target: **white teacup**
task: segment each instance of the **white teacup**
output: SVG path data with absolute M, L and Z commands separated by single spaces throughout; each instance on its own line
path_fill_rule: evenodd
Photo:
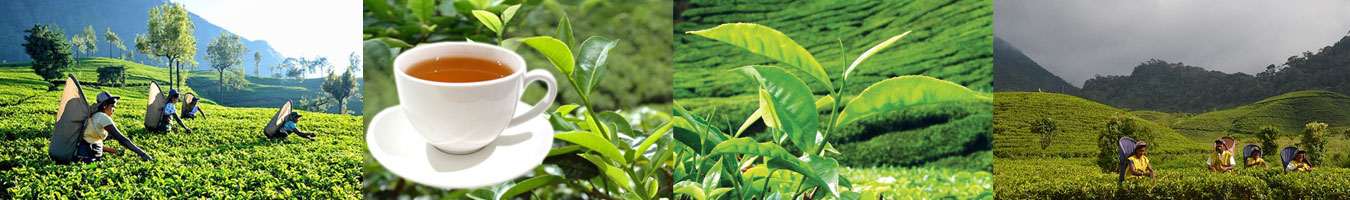
M 421 45 L 404 52 L 394 60 L 394 73 L 399 99 L 404 108 L 410 123 L 426 140 L 430 144 L 443 152 L 453 154 L 466 154 L 478 151 L 496 139 L 506 128 L 518 125 L 537 117 L 551 105 L 556 93 L 555 79 L 547 70 L 531 70 L 526 74 L 526 63 L 520 55 L 512 51 L 494 45 L 470 42 L 441 42 Z M 499 62 L 511 69 L 513 73 L 505 77 L 484 81 L 459 83 L 430 81 L 411 76 L 407 72 L 410 67 L 419 62 L 440 58 L 457 58 L 467 57 Z M 525 113 L 515 116 L 517 105 L 527 83 L 541 80 L 547 87 L 546 96 Z

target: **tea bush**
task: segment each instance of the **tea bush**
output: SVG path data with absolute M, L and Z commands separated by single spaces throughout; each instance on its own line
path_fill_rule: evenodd
M 1011 159 L 999 159 L 994 171 L 994 180 L 999 184 L 995 189 L 997 198 L 1020 199 L 1204 199 L 1342 199 L 1350 197 L 1348 170 L 1343 168 L 1318 168 L 1313 172 L 1284 172 L 1278 167 L 1259 169 L 1242 168 L 1230 173 L 1214 173 L 1198 167 L 1166 169 L 1158 169 L 1157 179 L 1141 178 L 1117 182 L 1118 174 L 1102 173 L 1085 163 L 1058 159 L 1017 160 Z

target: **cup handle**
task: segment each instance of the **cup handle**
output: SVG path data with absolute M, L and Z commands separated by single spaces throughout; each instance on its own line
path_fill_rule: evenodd
M 513 127 L 528 121 L 539 115 L 551 106 L 556 96 L 557 88 L 555 78 L 546 70 L 537 70 L 530 70 L 525 74 L 523 87 L 527 86 L 534 81 L 539 81 L 544 83 L 547 88 L 546 96 L 542 99 L 526 112 L 522 114 L 514 116 L 507 127 Z

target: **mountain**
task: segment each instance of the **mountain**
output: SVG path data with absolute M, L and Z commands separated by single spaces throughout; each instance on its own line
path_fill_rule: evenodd
M 1008 42 L 996 36 L 995 35 L 993 46 L 993 62 L 994 90 L 998 92 L 1011 91 L 1039 91 L 1061 93 L 1075 95 L 1079 94 L 1079 88 L 1068 83 L 1068 82 L 1048 71 Z
M 1154 110 L 1168 112 L 1187 112 L 1196 113 L 1220 110 L 1253 103 L 1264 98 L 1291 92 L 1307 90 L 1323 90 L 1344 94 L 1350 93 L 1350 36 L 1345 36 L 1332 45 L 1320 49 L 1292 56 L 1283 64 L 1266 66 L 1266 70 L 1255 75 L 1211 71 L 1204 68 L 1154 59 L 1142 63 L 1134 68 L 1130 75 L 1098 76 L 1086 81 L 1080 92 L 1083 98 L 1118 107 L 1142 110 Z
M 149 9 L 164 4 L 162 0 L 87 1 L 78 0 L 15 0 L 0 2 L 0 30 L 0 59 L 7 63 L 32 61 L 22 48 L 24 31 L 39 23 L 46 24 L 56 24 L 63 30 L 67 38 L 80 34 L 84 28 L 92 25 L 98 37 L 98 52 L 92 56 L 109 57 L 109 50 L 113 50 L 103 38 L 105 30 L 110 29 L 121 38 L 128 51 L 135 52 L 134 35 L 146 33 Z M 200 64 L 196 69 L 206 69 L 209 64 L 204 57 L 207 45 L 210 41 L 228 30 L 219 27 L 194 14 L 189 14 L 195 26 L 193 37 L 197 38 L 197 53 L 194 59 Z M 284 58 L 265 41 L 242 38 L 245 47 L 249 50 L 245 55 L 243 67 L 249 74 L 253 73 L 253 51 L 263 51 L 262 71 L 270 74 L 266 66 L 276 65 Z M 163 63 L 152 57 L 137 53 L 135 62 L 162 67 Z

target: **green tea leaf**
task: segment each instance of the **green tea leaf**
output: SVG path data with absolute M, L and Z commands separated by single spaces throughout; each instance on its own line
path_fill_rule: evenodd
M 543 175 L 532 178 L 526 180 L 518 183 L 514 186 L 504 192 L 500 197 L 500 199 L 510 199 L 516 196 L 535 189 L 542 186 L 551 185 L 562 183 L 566 180 L 561 177 L 550 175 Z
M 829 88 L 834 88 L 829 78 L 817 60 L 804 48 L 781 32 L 761 25 L 749 23 L 728 23 L 709 29 L 687 32 L 727 43 L 746 49 L 751 52 L 762 55 L 787 64 L 797 70 L 804 72 L 825 85 Z
M 577 80 L 583 95 L 587 95 L 591 94 L 601 81 L 606 73 L 606 62 L 609 51 L 617 45 L 617 41 L 598 36 L 592 36 L 584 41 L 581 45 L 577 57 L 577 73 L 573 75 Z
M 823 157 L 815 155 L 808 155 L 805 157 L 805 161 L 814 171 L 816 176 L 820 178 L 824 183 L 821 185 L 828 188 L 830 193 L 835 196 L 838 196 L 839 175 L 840 176 L 839 170 L 841 170 L 838 163 L 835 159 Z
M 748 128 L 755 122 L 759 120 L 765 111 L 764 112 L 765 108 L 761 106 L 760 108 L 759 108 L 748 117 L 743 124 L 739 127 L 734 135 L 736 137 L 738 137 Z
M 674 191 L 674 193 L 684 195 L 692 198 L 696 200 L 702 200 L 706 199 L 706 195 L 700 185 L 688 184 L 690 185 L 678 186 Z
M 415 18 L 419 20 L 423 24 L 429 24 L 428 22 L 432 14 L 435 10 L 434 0 L 409 0 L 408 5 L 412 12 Z
M 760 156 L 772 159 L 782 159 L 796 161 L 798 159 L 781 147 L 772 143 L 757 143 L 751 138 L 736 138 L 717 144 L 709 154 L 708 156 L 715 156 L 731 154 L 738 155 L 751 155 Z
M 827 185 L 831 184 L 821 177 L 820 178 L 819 174 L 808 165 L 797 158 L 792 158 L 788 159 L 773 159 L 768 161 L 768 169 L 783 169 L 795 172 L 804 176 L 806 183 L 803 184 L 822 185 Z M 831 188 L 826 188 L 832 195 L 836 192 Z
M 374 16 L 380 20 L 384 20 L 389 21 L 396 20 L 393 10 L 386 0 L 363 0 L 363 5 L 372 12 Z
M 816 100 L 815 103 L 816 109 L 823 109 L 830 108 L 830 106 L 833 106 L 836 101 L 833 97 L 827 95 L 821 98 Z
M 769 98 L 765 112 L 763 116 L 766 121 L 773 121 L 781 129 L 788 133 L 790 139 L 795 146 L 806 152 L 814 152 L 818 147 L 817 138 L 819 115 L 816 109 L 811 91 L 803 82 L 781 68 L 765 66 L 749 66 L 740 68 L 742 73 L 759 82 L 761 90 L 761 95 Z
M 557 38 L 563 42 L 564 42 L 565 46 L 570 48 L 571 45 L 575 44 L 572 27 L 568 18 L 565 13 L 560 20 L 557 29 Z
M 490 0 L 467 0 L 477 9 L 485 9 L 489 7 L 491 5 Z
M 520 41 L 521 38 L 517 38 L 513 37 L 514 38 L 508 38 L 501 41 L 500 40 L 499 46 L 500 46 L 507 49 L 512 51 L 516 51 L 522 43 Z
M 536 37 L 521 39 L 522 42 L 534 48 L 550 60 L 550 61 L 559 71 L 570 79 L 575 64 L 572 52 L 565 43 L 551 37 L 543 36 Z
M 596 165 L 606 177 L 610 179 L 610 183 L 617 185 L 626 190 L 630 189 L 632 188 L 628 185 L 632 182 L 628 175 L 623 170 L 616 167 L 612 165 L 605 163 L 602 159 L 597 156 L 588 154 L 582 154 L 581 156 Z
M 498 16 L 489 11 L 483 10 L 473 10 L 473 15 L 483 24 L 499 36 L 502 34 L 502 29 L 503 25 Z
M 573 143 L 595 151 L 609 159 L 614 160 L 622 164 L 627 164 L 627 161 L 623 157 L 615 146 L 597 134 L 589 132 L 569 132 L 567 133 L 562 133 L 554 135 L 555 138 Z
M 835 122 L 835 126 L 854 121 L 872 115 L 905 108 L 916 105 L 954 101 L 991 101 L 992 99 L 960 85 L 947 81 L 921 75 L 909 75 L 884 80 L 870 86 L 850 101 L 839 115 L 839 119 Z
M 516 4 L 518 5 L 513 5 L 504 10 L 501 16 L 503 20 L 501 20 L 503 24 L 509 24 L 511 20 L 521 6 L 522 5 Z
M 910 31 L 906 31 L 906 32 L 896 36 L 892 37 L 885 41 L 875 46 L 868 50 L 855 60 L 845 71 L 843 76 L 845 80 L 849 76 L 851 71 L 867 58 L 876 53 L 884 49 L 901 38 L 910 33 Z
M 630 154 L 629 159 L 631 161 L 636 161 L 638 157 L 646 152 L 655 142 L 659 140 L 667 134 L 667 132 L 670 132 L 670 128 L 672 127 L 673 123 L 668 122 L 659 128 L 640 143 L 637 149 Z

